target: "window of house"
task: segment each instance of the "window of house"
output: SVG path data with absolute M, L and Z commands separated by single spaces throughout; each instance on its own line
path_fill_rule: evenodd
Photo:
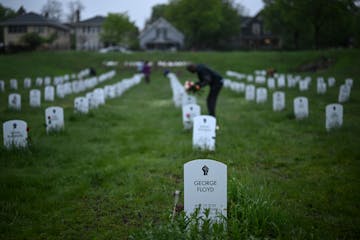
M 165 28 L 163 28 L 163 37 L 166 38 L 167 38 L 167 29 Z
M 39 26 L 36 28 L 36 32 L 39 33 L 43 33 L 44 31 L 44 27 L 43 26 Z
M 27 26 L 20 25 L 17 25 L 13 26 L 9 26 L 8 29 L 8 33 L 26 33 L 27 31 Z
M 260 35 L 261 32 L 260 25 L 259 23 L 256 23 L 252 24 L 252 33 L 255 35 Z

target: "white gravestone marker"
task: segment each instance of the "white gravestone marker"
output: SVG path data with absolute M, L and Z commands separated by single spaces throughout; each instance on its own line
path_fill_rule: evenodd
M 18 84 L 16 79 L 11 79 L 10 82 L 10 89 L 17 90 L 18 88 Z
M 212 116 L 206 115 L 202 115 L 195 117 L 193 120 L 193 148 L 198 148 L 202 150 L 208 150 L 213 151 L 215 150 L 216 128 L 216 118 Z
M 245 98 L 247 101 L 251 101 L 255 100 L 255 86 L 253 85 L 247 85 L 245 89 Z
M 254 81 L 254 77 L 252 75 L 248 75 L 247 78 L 248 83 L 249 82 L 253 82 Z
M 28 134 L 27 129 L 27 124 L 25 121 L 19 120 L 11 120 L 4 123 L 3 124 L 3 135 L 4 145 L 6 148 L 19 147 L 26 147 L 27 145 Z
M 285 93 L 283 92 L 278 91 L 273 93 L 273 111 L 280 111 L 284 110 L 285 106 Z
M 320 81 L 318 82 L 317 83 L 317 93 L 320 94 L 325 94 L 327 89 L 327 86 L 325 82 L 321 81 Z
M 331 87 L 333 87 L 335 85 L 336 81 L 334 77 L 329 77 L 327 81 L 328 82 L 328 86 Z
M 29 78 L 25 78 L 24 81 L 24 89 L 27 89 L 31 87 L 31 79 Z
M 74 104 L 75 112 L 80 113 L 87 114 L 89 111 L 89 102 L 87 98 L 85 97 L 77 97 L 76 99 L 75 97 Z
M 296 119 L 300 119 L 307 118 L 309 114 L 308 99 L 305 97 L 298 97 L 294 99 L 294 114 L 296 118 Z
M 40 107 L 41 105 L 41 94 L 40 90 L 36 89 L 32 89 L 30 92 L 29 97 L 30 97 L 29 102 L 30 107 Z
M 268 78 L 267 81 L 267 85 L 270 90 L 275 89 L 275 79 L 273 78 Z
M 196 98 L 196 97 L 192 95 L 191 95 L 186 94 L 182 95 L 182 106 L 184 106 L 190 104 L 195 104 L 197 103 Z
M 346 84 L 342 84 L 344 85 L 341 85 L 339 91 L 338 102 L 342 103 L 348 101 L 350 97 L 351 88 Z
M 299 90 L 302 91 L 307 91 L 309 88 L 309 80 L 308 82 L 305 78 L 304 80 L 300 80 L 299 83 Z
M 51 85 L 51 77 L 48 76 L 44 78 L 44 85 L 47 86 Z
M 2 80 L 0 80 L 0 92 L 4 92 L 5 90 L 5 82 Z
M 184 164 L 184 211 L 189 217 L 197 209 L 199 209 L 199 215 L 204 217 L 204 210 L 209 208 L 209 219 L 216 221 L 220 221 L 223 219 L 219 216 L 227 217 L 227 166 L 220 162 L 208 159 L 199 159 L 188 162 Z
M 285 77 L 286 76 L 281 75 L 277 80 L 277 84 L 278 88 L 284 88 L 286 86 Z
M 44 90 L 44 97 L 45 101 L 54 101 L 55 97 L 55 88 L 52 86 L 46 86 Z
M 184 105 L 182 108 L 182 114 L 184 129 L 188 130 L 193 128 L 193 119 L 201 114 L 200 110 L 200 106 L 196 104 L 187 104 L 189 105 Z
M 267 89 L 265 88 L 259 87 L 261 88 L 257 88 L 256 91 L 256 103 L 265 103 L 267 100 Z
M 351 89 L 353 85 L 353 79 L 349 78 L 345 80 L 345 84 L 349 86 L 350 88 Z
M 58 131 L 63 129 L 64 127 L 64 117 L 63 108 L 59 107 L 50 107 L 45 110 L 45 115 L 46 129 L 47 133 L 51 132 L 52 131 Z
M 338 128 L 342 126 L 343 120 L 343 106 L 340 104 L 330 104 L 326 106 L 326 121 L 325 125 L 328 132 L 329 131 L 333 128 Z
M 21 96 L 20 94 L 12 93 L 14 94 L 9 94 L 8 99 L 8 105 L 9 109 L 20 110 L 21 110 Z
M 35 85 L 39 87 L 42 86 L 43 82 L 43 79 L 39 77 L 37 77 L 35 83 Z

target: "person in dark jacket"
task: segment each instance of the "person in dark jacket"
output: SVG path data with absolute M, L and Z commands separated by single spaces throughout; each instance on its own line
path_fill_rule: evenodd
M 145 81 L 146 83 L 150 83 L 150 81 L 151 67 L 148 61 L 145 61 L 143 64 L 142 69 L 142 73 L 143 73 L 145 77 Z
M 209 85 L 210 89 L 209 96 L 208 94 L 207 101 L 207 106 L 209 115 L 211 115 L 215 117 L 215 111 L 217 99 L 219 93 L 222 88 L 223 84 L 223 78 L 220 74 L 203 64 L 190 64 L 186 67 L 189 72 L 190 72 L 195 74 L 196 72 L 199 81 L 194 84 L 189 90 L 195 92 L 207 85 Z

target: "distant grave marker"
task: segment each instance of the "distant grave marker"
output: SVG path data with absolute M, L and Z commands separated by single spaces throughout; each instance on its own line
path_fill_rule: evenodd
M 343 122 L 343 106 L 340 104 L 330 104 L 326 106 L 326 121 L 325 126 L 327 130 L 328 131 L 329 131 L 334 128 L 338 128 L 342 126 Z
M 308 99 L 305 97 L 296 97 L 294 100 L 294 114 L 297 120 L 298 119 L 302 119 L 307 118 L 309 114 Z
M 41 94 L 40 90 L 36 89 L 32 89 L 31 91 L 30 89 L 29 98 L 29 103 L 30 107 L 40 107 L 41 105 Z
M 45 112 L 46 132 L 48 133 L 54 131 L 59 131 L 63 129 L 64 127 L 64 117 L 63 108 L 59 107 L 48 107 L 45 111 Z
M 284 110 L 285 106 L 285 93 L 283 92 L 277 91 L 273 93 L 273 111 L 280 111 Z
M 35 81 L 35 85 L 38 87 L 41 87 L 43 83 L 43 79 L 41 77 L 37 77 Z
M 328 82 L 328 86 L 331 87 L 335 86 L 336 81 L 334 77 L 329 77 L 327 81 Z
M 345 80 L 345 84 L 350 87 L 350 90 L 352 88 L 353 84 L 353 79 L 349 78 Z
M 309 90 L 309 81 L 308 81 L 305 79 L 301 80 L 299 82 L 299 90 L 301 91 L 305 91 Z
M 256 90 L 256 103 L 265 103 L 267 100 L 267 89 L 262 87 L 258 88 Z
M 340 86 L 338 100 L 339 103 L 347 102 L 348 101 L 350 97 L 351 87 L 348 86 L 350 85 L 344 84 Z
M 253 85 L 246 85 L 245 92 L 245 98 L 247 101 L 251 101 L 255 100 L 255 86 Z
M 19 89 L 18 88 L 18 83 L 16 79 L 11 79 L 10 82 L 10 89 L 15 90 Z
M 16 93 L 11 93 L 13 94 L 9 94 L 8 99 L 8 105 L 9 109 L 19 110 L 20 112 L 21 108 L 21 95 Z
M 25 78 L 24 81 L 24 89 L 27 89 L 31 87 L 31 78 Z
M 16 147 L 14 148 L 26 147 L 27 145 L 28 134 L 27 129 L 27 124 L 25 121 L 19 120 L 11 120 L 3 123 L 3 134 L 4 146 L 9 149 L 9 148 Z
M 197 160 L 190 161 L 184 164 L 184 212 L 189 216 L 197 210 L 195 209 L 199 209 L 199 216 L 204 216 L 205 209 L 209 209 L 209 218 L 213 221 L 219 221 L 223 220 L 222 216 L 227 217 L 227 166 L 220 162 L 208 159 L 199 159 Z
M 269 78 L 267 81 L 267 86 L 270 90 L 275 89 L 276 85 L 275 87 L 275 79 L 273 78 Z
M 47 101 L 54 101 L 55 97 L 55 88 L 52 86 L 46 86 L 44 90 L 44 100 Z
M 89 111 L 89 102 L 87 98 L 85 97 L 78 97 L 76 98 L 75 98 L 74 102 L 74 106 L 75 112 L 80 113 L 87 114 Z
M 190 104 L 186 105 L 183 105 L 182 110 L 182 114 L 184 129 L 188 130 L 193 128 L 193 119 L 201 114 L 201 110 L 199 105 L 195 104 Z
M 193 120 L 193 148 L 197 148 L 201 150 L 208 150 L 213 151 L 215 150 L 216 130 L 216 118 L 212 116 L 206 115 L 202 115 L 195 117 Z
M 317 85 L 317 93 L 320 94 L 325 94 L 327 89 L 327 86 L 325 82 L 318 82 Z
M 5 82 L 2 80 L 0 80 L 0 92 L 4 92 L 5 90 Z
M 280 75 L 277 80 L 277 84 L 278 88 L 284 88 L 286 86 L 285 77 L 284 75 Z
M 182 97 L 182 106 L 184 106 L 190 104 L 196 104 L 197 102 L 196 97 L 192 95 L 187 94 L 183 94 Z

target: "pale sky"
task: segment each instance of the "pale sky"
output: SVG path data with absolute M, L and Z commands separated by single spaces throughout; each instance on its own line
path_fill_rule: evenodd
M 150 17 L 151 13 L 152 6 L 159 4 L 168 3 L 168 0 L 99 0 L 80 0 L 85 7 L 81 14 L 81 20 L 93 17 L 93 16 L 98 15 L 106 16 L 109 12 L 114 13 L 120 13 L 127 12 L 131 21 L 133 21 L 138 26 L 140 30 L 144 27 L 145 21 Z M 33 11 L 34 12 L 40 13 L 43 5 L 48 1 L 46 0 L 0 0 L 0 3 L 6 7 L 16 10 L 21 6 L 25 8 L 27 12 Z M 262 0 L 235 0 L 236 3 L 241 3 L 245 8 L 250 16 L 255 15 L 263 6 Z M 68 2 L 71 0 L 59 0 L 62 2 L 63 10 L 63 16 L 64 20 L 68 10 Z M 206 0 L 204 0 L 205 4 Z

